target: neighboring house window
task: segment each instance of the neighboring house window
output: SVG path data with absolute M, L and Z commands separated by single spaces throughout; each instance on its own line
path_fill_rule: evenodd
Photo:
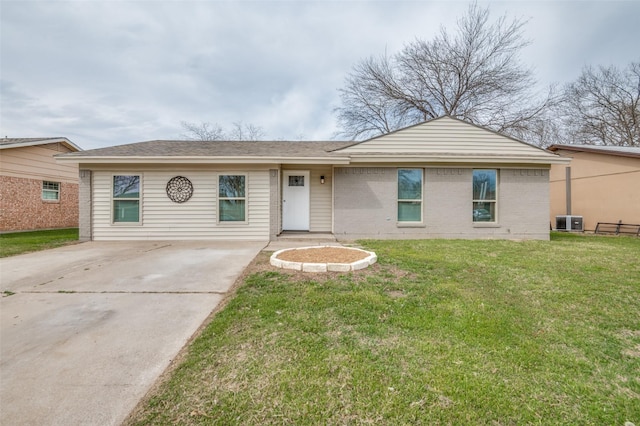
M 220 222 L 242 222 L 246 221 L 246 175 L 219 175 L 218 190 L 218 201 L 219 207 L 218 216 Z
M 113 205 L 113 223 L 140 223 L 141 192 L 141 180 L 140 175 L 114 175 L 113 180 L 112 205 Z
M 473 222 L 496 222 L 497 202 L 497 170 L 478 169 L 473 171 Z
M 59 201 L 60 183 L 57 182 L 43 181 L 42 190 L 42 199 L 44 200 Z
M 398 169 L 398 206 L 397 213 L 399 222 L 422 222 L 422 189 L 423 173 L 422 169 Z

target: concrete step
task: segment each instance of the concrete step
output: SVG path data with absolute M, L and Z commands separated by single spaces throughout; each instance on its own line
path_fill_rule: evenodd
M 337 240 L 333 234 L 329 233 L 307 232 L 284 232 L 277 236 L 277 241 L 297 241 L 301 242 L 308 241 L 317 241 L 336 242 Z

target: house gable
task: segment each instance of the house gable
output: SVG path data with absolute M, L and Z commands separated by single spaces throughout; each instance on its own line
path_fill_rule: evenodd
M 67 146 L 61 143 L 48 143 L 46 144 L 39 144 L 12 146 L 11 149 L 7 148 L 0 151 L 0 175 L 28 179 L 60 181 L 71 183 L 78 183 L 78 166 L 74 164 L 60 164 L 56 162 L 55 155 L 75 152 Z
M 478 126 L 447 116 L 439 118 L 367 140 L 352 146 L 335 151 L 351 156 L 352 160 L 394 162 L 406 160 L 415 160 L 435 162 L 470 162 L 487 161 L 499 163 L 511 162 L 516 163 L 566 163 L 567 161 L 542 149 Z

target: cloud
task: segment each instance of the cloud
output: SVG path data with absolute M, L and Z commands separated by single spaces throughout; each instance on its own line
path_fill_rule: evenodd
M 2 118 L 0 132 L 12 136 L 66 136 L 85 149 L 142 140 L 176 138 L 182 133 L 180 121 L 219 123 L 226 127 L 238 121 L 262 126 L 270 138 L 294 139 L 301 135 L 309 139 L 328 139 L 337 131 L 333 109 L 339 104 L 338 91 L 351 68 L 360 58 L 399 51 L 404 44 L 417 38 L 430 39 L 443 24 L 450 29 L 469 6 L 464 2 L 386 2 L 266 1 L 262 2 L 200 1 L 102 1 L 44 2 L 27 0 L 2 2 L 1 29 Z M 523 61 L 534 66 L 542 83 L 574 78 L 585 63 L 630 63 L 640 30 L 628 22 L 640 14 L 640 2 L 526 2 L 492 3 L 492 18 L 506 13 L 531 19 L 525 30 L 534 43 L 523 52 Z

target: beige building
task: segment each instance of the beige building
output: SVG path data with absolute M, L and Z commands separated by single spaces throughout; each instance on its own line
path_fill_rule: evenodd
M 571 214 L 583 217 L 584 231 L 594 231 L 598 222 L 640 224 L 640 147 L 624 147 L 581 145 L 552 145 L 549 150 L 561 156 L 573 159 L 569 165 L 556 164 L 551 166 L 550 185 L 550 198 L 551 202 L 550 219 L 555 228 L 556 215 L 567 215 L 568 200 Z M 570 187 L 567 186 L 567 167 L 570 167 Z M 566 199 L 569 190 L 570 200 Z
M 283 232 L 312 232 L 333 233 L 338 239 L 377 238 L 450 238 L 549 239 L 549 170 L 551 164 L 568 164 L 569 160 L 525 143 L 460 120 L 445 116 L 361 142 L 324 142 L 150 141 L 66 154 L 56 157 L 61 163 L 80 165 L 80 236 L 82 240 L 203 239 L 274 240 Z
M 60 164 L 55 161 L 54 155 L 81 151 L 78 147 L 66 138 L 1 138 L 0 143 L 0 232 L 78 227 L 78 166 L 74 164 Z

